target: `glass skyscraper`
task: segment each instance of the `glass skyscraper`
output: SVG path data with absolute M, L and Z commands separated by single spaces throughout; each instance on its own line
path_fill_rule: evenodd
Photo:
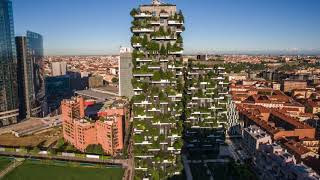
M 47 107 L 46 104 L 44 79 L 43 60 L 43 39 L 40 34 L 29 31 L 27 31 L 27 36 L 22 36 L 16 37 L 17 50 L 18 64 L 18 74 L 19 86 L 20 116 L 22 119 L 32 117 L 42 117 L 46 112 Z
M 16 72 L 16 52 L 14 34 L 14 28 L 12 6 L 12 2 L 9 0 L 0 0 L 0 127 L 6 125 L 12 124 L 17 122 L 19 113 L 18 106 L 18 98 L 17 93 L 18 95 Z

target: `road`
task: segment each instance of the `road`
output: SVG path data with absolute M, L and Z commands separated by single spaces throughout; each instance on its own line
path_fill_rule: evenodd
M 186 172 L 187 180 L 193 180 L 192 174 L 191 171 L 189 164 L 189 163 L 186 156 L 184 155 L 182 155 L 182 158 L 184 166 Z
M 237 148 L 234 144 L 234 142 L 229 139 L 227 139 L 226 142 L 228 145 L 229 150 L 231 154 L 236 162 L 239 161 L 241 162 L 239 163 L 243 163 L 243 159 L 241 158 L 240 157 L 237 152 Z

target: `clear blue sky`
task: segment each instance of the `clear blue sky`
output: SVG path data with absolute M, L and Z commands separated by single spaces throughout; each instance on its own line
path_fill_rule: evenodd
M 182 9 L 186 18 L 186 30 L 184 36 L 186 53 L 236 51 L 298 49 L 320 49 L 320 0 L 163 0 L 167 2 L 177 4 L 178 8 Z M 17 35 L 21 35 L 27 30 L 38 32 L 44 36 L 46 54 L 117 54 L 120 45 L 129 46 L 131 19 L 129 13 L 131 9 L 142 3 L 148 3 L 152 0 L 13 0 L 15 29 Z

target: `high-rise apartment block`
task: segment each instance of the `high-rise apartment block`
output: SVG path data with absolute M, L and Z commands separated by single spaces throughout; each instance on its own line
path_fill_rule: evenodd
M 51 65 L 52 76 L 59 76 L 66 75 L 67 71 L 67 63 L 65 62 L 52 62 Z
M 200 154 L 211 151 L 213 153 L 218 152 L 219 144 L 224 138 L 224 128 L 228 126 L 228 123 L 232 117 L 228 111 L 228 104 L 230 100 L 228 93 L 228 87 L 229 83 L 227 74 L 224 68 L 217 65 L 210 67 L 204 64 L 199 64 L 196 62 L 189 62 L 189 64 L 186 72 L 187 76 L 185 83 L 187 93 L 185 96 L 186 102 L 185 117 L 186 115 L 185 126 L 185 142 L 189 145 L 188 150 L 193 153 Z
M 123 48 L 123 46 L 120 50 L 119 69 L 119 95 L 127 97 L 131 99 L 133 95 L 133 88 L 131 83 L 132 77 L 132 71 L 133 67 L 132 58 L 131 52 L 132 53 L 130 48 Z
M 181 101 L 183 86 L 183 67 L 182 63 L 183 41 L 181 34 L 184 30 L 184 17 L 181 11 L 178 11 L 176 6 L 171 4 L 164 4 L 156 1 L 149 5 L 141 5 L 138 9 L 134 9 L 130 12 L 133 19 L 131 28 L 133 35 L 131 41 L 132 46 L 134 49 L 132 53 L 133 73 L 133 78 L 132 83 L 134 90 L 133 104 L 134 122 L 134 146 L 135 176 L 142 179 L 154 179 L 158 177 L 165 179 L 174 175 L 181 173 L 182 167 L 180 154 L 183 143 L 181 138 L 183 129 L 181 115 L 183 109 L 183 105 Z
M 13 19 L 12 2 L 9 0 L 0 0 L 0 126 L 8 125 L 14 123 L 18 122 L 19 111 L 18 98 L 17 93 L 18 95 L 18 88 L 16 70 L 17 69 L 16 64 L 17 63 L 16 56 L 16 50 L 14 38 L 14 26 Z
M 19 84 L 18 86 L 19 90 L 19 95 L 20 117 L 21 119 L 32 117 L 42 117 L 47 111 L 45 91 L 44 77 L 43 64 L 43 39 L 41 35 L 33 32 L 28 31 L 26 36 L 20 36 L 16 37 L 17 56 L 18 68 L 17 72 L 18 76 Z

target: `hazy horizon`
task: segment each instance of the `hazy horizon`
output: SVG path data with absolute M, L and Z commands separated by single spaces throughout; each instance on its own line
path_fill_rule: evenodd
M 320 24 L 318 23 L 320 16 L 318 9 L 320 1 L 316 0 L 303 1 L 299 0 L 263 0 L 259 1 L 251 0 L 236 1 L 232 0 L 201 0 L 201 2 L 194 0 L 185 1 L 171 0 L 162 0 L 166 2 L 175 4 L 184 12 L 186 30 L 183 34 L 186 54 L 211 53 L 239 53 L 243 54 L 250 53 L 279 54 L 285 53 L 308 54 L 320 54 Z M 91 54 L 95 55 L 106 54 L 118 54 L 120 46 L 130 47 L 130 29 L 132 19 L 129 14 L 132 8 L 137 8 L 139 4 L 151 3 L 151 0 L 110 0 L 106 1 L 100 0 L 90 0 L 89 4 L 87 0 L 35 0 L 31 2 L 24 0 L 12 0 L 16 35 L 23 35 L 27 29 L 44 35 L 45 55 L 80 55 Z M 300 9 L 309 9 L 304 12 Z

